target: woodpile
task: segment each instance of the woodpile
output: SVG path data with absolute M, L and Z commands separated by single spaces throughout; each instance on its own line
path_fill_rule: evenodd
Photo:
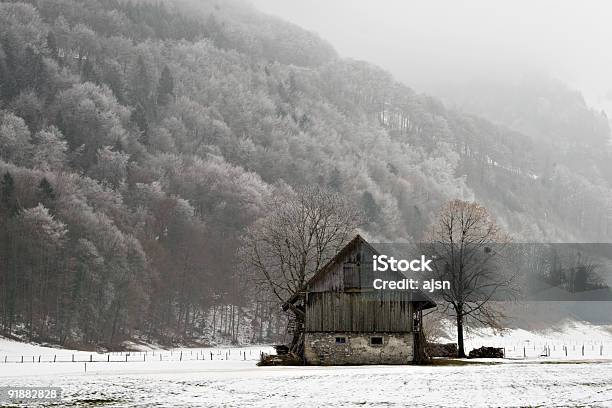
M 277 355 L 284 355 L 289 353 L 289 346 L 282 344 L 280 345 L 275 345 L 271 346 L 275 349 Z
M 303 365 L 303 359 L 293 353 L 288 353 L 286 354 L 278 355 L 274 355 L 262 354 L 260 361 L 256 364 L 259 366 L 288 366 Z
M 504 358 L 504 352 L 503 348 L 491 347 L 486 347 L 484 346 L 477 349 L 470 350 L 468 357 L 471 358 Z
M 441 357 L 452 358 L 457 357 L 458 352 L 457 343 L 433 343 L 429 342 L 426 344 L 425 351 L 429 357 Z

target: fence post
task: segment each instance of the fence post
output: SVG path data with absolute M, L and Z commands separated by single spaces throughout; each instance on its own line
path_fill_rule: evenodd
M 53 361 L 55 364 L 56 361 L 56 357 L 58 356 L 54 355 L 54 359 Z
M 25 362 L 24 361 L 24 357 L 22 355 L 21 357 L 21 363 Z
M 524 347 L 524 358 L 526 358 L 526 347 Z
M 128 362 L 128 355 L 126 352 L 125 358 L 125 362 Z
M 108 354 L 107 357 L 107 362 L 110 362 L 110 354 Z
M 582 346 L 582 356 L 584 356 L 584 343 Z
M 91 359 L 93 358 L 91 353 L 90 355 L 90 362 L 94 361 Z
M 86 374 L 87 371 L 87 362 L 85 362 L 84 365 L 84 370 Z
M 74 356 L 74 354 L 72 354 L 72 362 L 74 362 L 75 361 Z
M 210 354 L 211 358 L 211 362 L 213 359 L 213 353 L 211 350 Z
M 181 350 L 180 354 L 180 358 L 179 361 L 182 361 L 182 357 L 183 353 Z

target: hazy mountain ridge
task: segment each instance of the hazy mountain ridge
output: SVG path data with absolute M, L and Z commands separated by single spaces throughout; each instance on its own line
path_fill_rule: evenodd
M 113 343 L 137 332 L 165 340 L 198 335 L 206 324 L 220 324 L 213 332 L 235 338 L 244 313 L 254 322 L 273 321 L 271 306 L 259 301 L 241 276 L 234 257 L 241 231 L 264 213 L 264 203 L 277 189 L 314 183 L 326 185 L 353 199 L 369 218 L 363 228 L 374 240 L 418 240 L 436 209 L 450 198 L 474 199 L 489 207 L 510 232 L 524 240 L 609 240 L 612 234 L 610 219 L 611 188 L 561 165 L 549 166 L 545 154 L 556 146 L 443 106 L 439 100 L 415 93 L 372 64 L 338 59 L 332 48 L 315 35 L 236 3 L 204 1 L 199 16 L 190 4 L 184 9 L 152 2 L 47 0 L 0 4 L 0 108 L 0 171 L 2 175 L 0 222 L 9 235 L 3 236 L 2 321 L 5 332 L 24 322 L 32 338 L 50 338 L 60 342 Z
M 441 84 L 434 92 L 442 96 L 449 106 L 455 106 L 460 110 L 475 114 L 520 132 L 542 143 L 555 145 L 556 149 L 547 153 L 546 164 L 551 165 L 560 163 L 587 177 L 593 178 L 599 183 L 603 179 L 610 185 L 612 173 L 609 163 L 612 142 L 608 117 L 604 111 L 598 111 L 588 106 L 582 94 L 559 81 L 543 75 L 525 74 L 517 79 L 489 79 L 473 80 L 464 84 L 452 83 Z

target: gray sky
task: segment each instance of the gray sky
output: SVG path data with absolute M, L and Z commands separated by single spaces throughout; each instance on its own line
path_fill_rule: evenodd
M 612 112 L 612 45 L 612 2 L 604 0 L 575 1 L 549 0 L 324 0 L 250 0 L 258 9 L 280 17 L 319 34 L 333 45 L 342 56 L 371 61 L 390 71 L 399 79 L 419 91 L 431 91 L 441 83 L 449 81 L 462 81 L 485 76 L 506 77 L 528 71 L 536 71 L 554 76 L 583 92 L 591 105 Z

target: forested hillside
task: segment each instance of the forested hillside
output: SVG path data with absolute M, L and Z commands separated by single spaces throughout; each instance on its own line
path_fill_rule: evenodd
M 0 3 L 0 306 L 3 332 L 64 344 L 112 345 L 137 335 L 161 342 L 184 341 L 194 338 L 238 340 L 238 333 L 248 332 L 250 341 L 264 340 L 284 331 L 275 302 L 263 298 L 242 274 L 235 256 L 243 230 L 265 214 L 266 202 L 279 190 L 313 184 L 328 186 L 356 203 L 365 215 L 363 230 L 371 241 L 419 240 L 436 209 L 451 198 L 475 199 L 488 208 L 517 239 L 527 241 L 609 241 L 612 237 L 612 193 L 609 172 L 602 164 L 610 160 L 608 123 L 594 116 L 576 117 L 568 131 L 580 138 L 584 128 L 596 128 L 585 144 L 568 144 L 568 155 L 575 154 L 591 171 L 578 172 L 553 155 L 560 143 L 556 138 L 536 138 L 445 107 L 439 100 L 415 93 L 372 64 L 341 59 L 325 41 L 290 24 L 263 15 L 239 2 L 208 0 L 194 4 L 112 0 L 35 0 Z

